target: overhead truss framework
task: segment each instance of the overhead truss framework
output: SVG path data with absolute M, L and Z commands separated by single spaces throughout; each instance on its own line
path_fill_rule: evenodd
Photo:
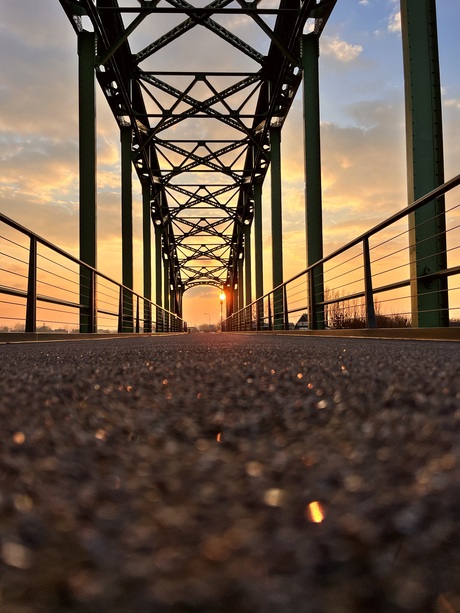
M 221 287 L 234 278 L 244 251 L 245 231 L 252 223 L 254 211 L 254 186 L 263 182 L 270 163 L 270 128 L 283 125 L 302 79 L 301 38 L 307 25 L 320 34 L 337 0 L 214 0 L 210 2 L 178 0 L 59 0 L 77 33 L 93 29 L 96 36 L 96 75 L 106 99 L 120 128 L 132 127 L 132 161 L 141 182 L 149 186 L 153 224 L 161 228 L 163 254 L 170 262 L 170 280 L 176 292 L 201 284 Z

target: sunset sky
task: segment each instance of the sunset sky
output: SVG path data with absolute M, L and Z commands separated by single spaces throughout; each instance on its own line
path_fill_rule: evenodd
M 339 0 L 322 36 L 320 63 L 325 254 L 329 252 L 406 205 L 406 192 L 402 58 L 398 0 Z M 0 0 L 0 211 L 78 257 L 78 105 L 76 36 L 58 0 Z M 98 92 L 98 268 L 119 281 L 121 276 L 119 131 L 102 95 Z M 299 93 L 282 133 L 283 180 L 284 263 L 286 279 L 305 268 L 304 190 L 301 98 Z M 445 140 L 445 175 L 448 180 L 460 171 L 460 81 L 458 72 L 460 0 L 437 0 Z M 219 320 L 219 301 L 217 288 L 201 287 L 185 293 L 184 317 L 192 325 L 205 323 Z M 135 291 L 142 292 L 142 242 L 140 189 L 134 179 L 135 270 Z M 265 291 L 271 290 L 269 184 L 267 179 L 264 188 Z

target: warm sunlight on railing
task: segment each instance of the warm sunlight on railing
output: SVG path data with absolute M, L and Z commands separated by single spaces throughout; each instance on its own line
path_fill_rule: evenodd
M 413 317 L 429 315 L 429 311 L 415 311 L 411 295 L 412 285 L 423 285 L 424 296 L 444 292 L 448 294 L 443 297 L 448 305 L 445 309 L 450 327 L 460 326 L 460 218 L 459 175 L 331 254 L 226 319 L 223 323 L 224 331 L 305 330 L 321 330 L 418 327 Z M 408 225 L 408 216 L 428 202 L 446 196 L 446 250 L 447 268 L 435 273 L 430 270 L 428 260 L 424 266 L 422 256 L 417 262 L 419 269 L 424 271 L 421 277 L 411 278 L 411 253 L 416 247 L 411 241 Z M 441 279 L 447 290 L 435 289 Z M 438 235 L 423 240 L 431 240 L 441 236 L 442 229 Z
M 63 334 L 72 332 L 107 333 L 127 332 L 140 333 L 185 331 L 186 325 L 180 317 L 132 291 L 80 261 L 74 257 L 0 213 L 0 253 L 2 257 L 0 269 L 0 332 L 57 333 Z

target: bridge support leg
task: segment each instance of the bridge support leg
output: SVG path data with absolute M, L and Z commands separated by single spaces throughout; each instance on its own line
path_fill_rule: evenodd
M 124 308 L 123 313 L 123 332 L 133 332 L 133 298 L 132 294 L 133 284 L 133 231 L 132 208 L 132 179 L 131 146 L 132 134 L 131 127 L 122 127 L 120 131 L 121 147 L 121 202 L 122 213 L 121 217 L 122 221 L 121 225 L 122 239 L 122 282 L 125 287 L 123 304 Z
M 243 260 L 242 258 L 238 260 L 238 310 L 243 309 L 244 307 L 244 287 Z
M 97 219 L 96 204 L 96 115 L 95 88 L 95 33 L 81 32 L 78 36 L 79 76 L 79 173 L 80 193 L 79 216 L 79 237 L 80 259 L 96 269 L 97 249 L 96 223 Z M 96 332 L 96 311 L 95 304 L 92 298 L 92 287 L 91 272 L 85 267 L 80 268 L 80 303 L 82 307 L 80 311 L 80 333 L 91 333 Z
M 245 276 L 245 305 L 247 306 L 251 304 L 252 300 L 252 268 L 251 245 L 251 227 L 246 225 L 244 233 L 244 254 Z
M 239 276 L 238 278 L 238 273 L 237 273 L 233 275 L 232 280 L 232 314 L 236 313 L 239 309 L 240 305 L 238 301 L 239 295 L 238 289 L 240 281 Z
M 151 332 L 151 325 L 152 317 L 150 301 L 152 297 L 152 267 L 151 262 L 152 258 L 151 235 L 151 224 L 150 197 L 150 185 L 143 182 L 142 187 L 143 215 L 143 277 L 144 299 L 144 311 L 143 315 L 144 321 L 144 332 Z
M 157 225 L 154 225 L 155 235 L 155 300 L 157 307 L 155 321 L 156 319 L 156 332 L 163 332 L 163 317 L 161 309 L 162 305 L 162 242 L 161 227 Z
M 275 288 L 283 282 L 283 276 L 282 211 L 281 167 L 281 129 L 273 126 L 270 130 L 270 149 L 271 171 L 271 213 L 272 247 L 272 264 L 273 286 Z M 274 291 L 274 325 L 275 329 L 283 329 L 283 296 L 282 289 Z
M 170 297 L 170 279 L 169 264 L 169 260 L 163 258 L 163 308 L 167 311 L 171 310 L 170 309 L 169 301 Z M 169 333 L 169 316 L 166 312 L 164 315 L 164 331 Z
M 401 0 L 401 18 L 405 81 L 408 194 L 409 202 L 416 200 L 444 182 L 441 99 L 435 0 Z M 449 325 L 447 277 L 439 277 L 424 281 L 423 276 L 447 269 L 445 225 L 445 212 L 444 197 L 426 205 L 410 216 L 409 223 L 412 315 L 412 326 L 417 327 L 440 327 Z
M 254 183 L 254 244 L 255 266 L 255 287 L 256 299 L 262 298 L 263 294 L 263 242 L 262 219 L 262 183 Z M 258 325 L 260 326 L 263 319 L 263 308 L 262 299 L 257 307 L 258 311 L 257 316 Z
M 323 255 L 322 200 L 321 185 L 320 115 L 319 92 L 319 72 L 318 68 L 319 52 L 319 38 L 315 33 L 303 36 L 302 45 L 303 73 L 303 94 L 305 142 L 305 179 L 306 183 L 305 198 L 307 261 L 307 267 L 322 259 Z M 314 267 L 313 275 L 309 275 L 309 303 L 315 312 L 309 312 L 309 329 L 324 329 L 324 307 L 321 303 L 324 299 L 324 284 L 323 265 Z

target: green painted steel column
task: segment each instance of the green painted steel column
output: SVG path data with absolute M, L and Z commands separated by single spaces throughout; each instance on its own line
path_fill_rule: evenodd
M 95 268 L 97 263 L 97 250 L 96 169 L 96 112 L 95 89 L 95 33 L 85 32 L 79 32 L 78 39 L 79 73 L 79 174 L 80 192 L 79 215 L 79 239 L 80 259 L 84 262 Z M 95 305 L 92 296 L 92 288 L 91 273 L 83 266 L 80 270 L 80 304 L 84 306 L 80 311 L 80 332 L 85 333 L 96 332 L 96 320 Z
M 254 245 L 255 267 L 255 291 L 256 299 L 262 298 L 263 294 L 263 240 L 262 217 L 262 183 L 258 182 L 254 184 Z M 261 300 L 258 304 L 258 315 L 257 319 L 259 326 L 263 319 L 263 301 Z
M 243 260 L 241 257 L 238 261 L 238 308 L 240 309 L 244 308 L 245 303 L 244 302 L 244 275 Z
M 314 33 L 302 36 L 303 88 L 305 163 L 305 204 L 306 226 L 307 267 L 322 259 L 323 255 L 322 193 L 321 186 L 320 114 L 319 79 L 319 37 Z M 323 266 L 317 266 L 310 277 L 311 281 L 309 289 L 310 300 L 309 327 L 313 329 L 324 329 L 324 306 L 318 306 L 324 299 L 324 283 Z
M 176 296 L 175 291 L 170 289 L 170 303 L 169 301 L 170 307 L 170 311 L 175 314 L 177 314 L 176 311 Z
M 282 223 L 282 198 L 281 175 L 281 130 L 277 127 L 270 127 L 270 134 L 271 186 L 271 219 L 272 241 L 272 263 L 273 289 L 283 282 Z M 274 319 L 275 329 L 283 329 L 283 299 L 282 290 L 277 290 L 274 294 Z
M 238 300 L 239 298 L 239 291 L 238 291 L 240 279 L 238 277 L 238 264 L 237 267 L 237 271 L 236 269 L 234 276 L 233 274 L 232 287 L 232 304 L 233 308 L 232 310 L 232 314 L 236 313 L 241 307 Z
M 225 288 L 226 300 L 226 317 L 229 318 L 234 311 L 234 304 L 233 287 L 234 283 L 233 279 L 233 275 L 231 272 L 230 275 L 229 282 Z
M 169 260 L 163 258 L 163 307 L 166 311 L 170 310 L 169 298 L 170 300 L 170 273 Z M 170 331 L 170 319 L 168 313 L 164 313 L 163 322 L 164 320 L 164 327 L 163 331 L 168 332 Z
M 120 128 L 121 150 L 121 204 L 122 210 L 121 221 L 122 243 L 122 283 L 130 290 L 125 290 L 124 294 L 123 309 L 123 331 L 128 332 L 133 332 L 133 300 L 131 291 L 133 288 L 133 244 L 132 179 L 131 146 L 132 134 L 131 127 L 124 127 Z
M 244 229 L 244 254 L 245 276 L 245 305 L 248 306 L 252 301 L 252 274 L 251 239 L 251 226 L 247 225 Z
M 152 299 L 152 263 L 151 227 L 152 223 L 151 218 L 150 195 L 150 185 L 147 183 L 142 183 L 142 190 L 143 212 L 143 276 L 144 298 L 146 299 L 144 302 L 144 332 L 151 332 L 151 320 L 152 316 L 151 307 L 148 301 Z
M 263 296 L 263 241 L 262 218 L 262 183 L 254 183 L 254 244 L 255 266 L 255 286 L 256 298 L 259 298 Z
M 154 224 L 155 238 L 155 302 L 157 306 L 156 313 L 156 332 L 161 332 L 163 328 L 163 320 L 161 308 L 162 306 L 162 289 L 163 285 L 162 280 L 162 235 L 161 226 Z
M 444 182 L 444 175 L 440 81 L 435 0 L 401 0 L 401 18 L 405 82 L 408 195 L 409 203 L 419 198 Z M 411 272 L 412 326 L 417 327 L 437 327 L 449 325 L 447 277 L 424 281 L 422 276 L 447 269 L 444 197 L 425 205 L 409 217 L 409 228 Z

